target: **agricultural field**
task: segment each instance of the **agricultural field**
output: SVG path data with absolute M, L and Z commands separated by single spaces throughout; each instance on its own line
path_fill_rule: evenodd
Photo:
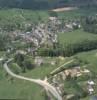
M 97 39 L 97 35 L 96 34 L 92 34 L 87 32 L 85 32 L 82 30 L 74 30 L 76 31 L 62 33 L 59 33 L 58 39 L 60 43 L 61 44 L 65 44 L 63 45 L 67 44 L 71 44 L 78 43 L 81 41 L 88 40 L 96 40 Z
M 97 50 L 93 50 L 91 51 L 80 53 L 79 53 L 76 55 L 74 55 L 84 62 L 87 61 L 85 62 L 89 63 L 89 66 L 87 66 L 89 69 L 95 73 L 97 73 L 97 69 L 96 71 L 97 67 L 96 64 L 97 66 Z

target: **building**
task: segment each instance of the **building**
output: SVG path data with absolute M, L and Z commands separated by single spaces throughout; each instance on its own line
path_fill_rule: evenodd
M 36 57 L 35 60 L 35 64 L 39 66 L 42 64 L 43 64 L 43 59 L 40 57 Z

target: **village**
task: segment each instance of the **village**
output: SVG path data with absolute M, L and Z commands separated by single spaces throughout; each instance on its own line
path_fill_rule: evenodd
M 12 38 L 12 43 L 14 44 L 18 42 L 19 41 L 21 41 L 21 44 L 30 44 L 34 46 L 30 48 L 30 47 L 25 50 L 27 51 L 20 50 L 18 50 L 22 52 L 26 53 L 24 52 L 29 52 L 33 54 L 33 51 L 35 51 L 42 46 L 42 47 L 45 46 L 52 47 L 53 45 L 58 43 L 58 34 L 66 32 L 72 31 L 76 29 L 80 29 L 81 27 L 80 22 L 78 21 L 74 21 L 68 22 L 66 23 L 56 17 L 49 17 L 48 22 L 44 23 L 40 23 L 39 21 L 38 25 L 34 25 L 34 26 L 30 24 L 28 24 L 28 28 L 31 27 L 30 31 L 23 32 L 19 31 L 15 31 L 10 34 Z M 19 39 L 21 40 L 18 40 Z

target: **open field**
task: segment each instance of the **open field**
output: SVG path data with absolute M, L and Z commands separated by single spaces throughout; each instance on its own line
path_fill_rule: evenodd
M 60 43 L 61 44 L 65 44 L 63 45 L 68 44 L 72 44 L 77 43 L 84 40 L 96 40 L 97 39 L 97 35 L 85 32 L 82 30 L 76 30 L 72 32 L 62 33 L 60 33 L 58 39 Z
M 85 61 L 89 63 L 89 66 L 86 67 L 95 73 L 97 73 L 97 50 L 93 50 L 88 52 L 79 53 L 76 55 L 74 56 L 76 56 L 81 60 L 85 62 Z

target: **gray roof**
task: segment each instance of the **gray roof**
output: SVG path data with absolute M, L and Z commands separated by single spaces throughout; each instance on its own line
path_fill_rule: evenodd
M 97 96 L 92 96 L 91 95 L 90 100 L 97 100 Z

